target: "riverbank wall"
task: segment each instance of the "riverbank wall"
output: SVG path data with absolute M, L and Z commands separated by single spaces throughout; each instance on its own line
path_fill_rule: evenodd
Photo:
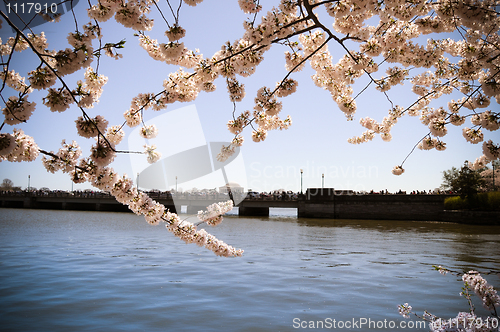
M 0 195 L 0 207 L 11 208 L 40 209 L 65 210 L 86 211 L 98 211 L 121 212 L 131 212 L 127 205 L 120 203 L 112 196 L 99 193 L 95 193 L 84 195 L 73 196 L 66 193 L 59 193 L 45 196 L 43 195 L 32 195 L 29 193 L 22 195 Z M 175 207 L 172 200 L 164 200 L 165 206 L 175 212 Z
M 336 195 L 320 194 L 310 195 L 307 191 L 304 200 L 299 200 L 299 217 L 306 217 L 317 218 L 326 217 L 334 219 L 368 219 L 391 220 L 431 220 L 437 216 L 443 210 L 445 195 Z
M 370 195 L 336 194 L 327 189 L 311 188 L 298 200 L 298 216 L 302 218 L 360 219 L 375 220 L 402 220 L 425 221 L 437 221 L 494 225 L 500 225 L 500 211 L 474 211 L 460 210 L 454 211 L 444 210 L 444 200 L 450 195 Z

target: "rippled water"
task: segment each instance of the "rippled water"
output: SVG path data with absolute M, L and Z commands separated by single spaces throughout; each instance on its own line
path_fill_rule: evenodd
M 467 302 L 459 296 L 463 284 L 453 275 L 442 276 L 431 268 L 435 264 L 455 269 L 498 269 L 500 265 L 500 227 L 400 221 L 320 220 L 280 216 L 265 218 L 227 217 L 221 225 L 207 230 L 231 245 L 245 249 L 243 258 L 220 258 L 195 245 L 186 245 L 169 234 L 163 226 L 150 226 L 140 217 L 125 213 L 0 209 L 0 315 L 1 329 L 7 331 L 295 331 L 294 322 L 326 320 L 349 321 L 362 319 L 404 321 L 397 311 L 397 304 L 409 302 L 417 312 L 429 311 L 447 318 L 456 316 L 457 312 L 467 310 Z M 488 281 L 498 289 L 500 284 L 499 276 L 487 276 Z M 350 330 L 366 331 L 367 327 Z

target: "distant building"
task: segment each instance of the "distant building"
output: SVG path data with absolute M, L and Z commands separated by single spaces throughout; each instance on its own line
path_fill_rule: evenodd
M 244 193 L 244 188 L 242 187 L 237 183 L 233 182 L 230 182 L 224 186 L 219 187 L 219 193 L 228 193 L 228 186 L 231 188 L 231 192 L 234 193 L 240 193 L 240 194 Z

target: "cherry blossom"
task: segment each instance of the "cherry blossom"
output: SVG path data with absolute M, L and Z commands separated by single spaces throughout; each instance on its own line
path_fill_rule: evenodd
M 99 115 L 92 119 L 84 119 L 83 116 L 79 117 L 75 122 L 76 123 L 77 131 L 80 136 L 88 138 L 95 137 L 104 132 L 108 124 L 108 121 L 104 119 L 105 118 Z
M 125 133 L 121 127 L 122 126 L 112 126 L 107 128 L 107 131 L 105 135 L 105 138 L 112 143 L 112 144 L 117 145 L 122 141 L 125 136 Z
M 97 141 L 91 148 L 91 155 L 90 157 L 95 164 L 99 166 L 106 166 L 110 164 L 114 159 L 116 155 L 115 149 L 113 144 L 103 139 L 97 139 Z
M 65 89 L 61 89 L 57 90 L 49 87 L 47 96 L 43 98 L 43 104 L 49 108 L 53 112 L 63 112 L 67 110 L 74 101 L 70 92 Z
M 228 146 L 223 145 L 220 152 L 216 157 L 219 162 L 223 162 L 227 160 L 230 156 L 234 154 L 235 150 L 235 146 L 233 144 L 229 144 Z
M 485 168 L 490 161 L 490 159 L 488 159 L 483 153 L 483 155 L 477 158 L 476 159 L 474 162 L 470 162 L 468 163 L 468 167 L 473 170 L 479 170 Z
M 12 162 L 16 162 L 31 161 L 35 160 L 38 156 L 40 152 L 39 151 L 38 145 L 34 142 L 33 138 L 25 134 L 22 130 L 18 129 L 14 129 L 12 133 L 10 138 L 3 138 L 3 143 L 4 147 L 3 149 L 4 153 L 0 154 L 0 161 L 6 160 Z M 9 146 L 6 145 L 9 143 Z
M 15 137 L 8 133 L 2 133 L 4 134 L 0 134 L 0 156 L 4 156 L 8 155 L 14 150 L 15 146 Z
M 492 331 L 497 330 L 498 324 L 498 317 L 496 308 L 500 306 L 500 297 L 495 289 L 476 271 L 470 271 L 466 273 L 462 273 L 443 268 L 440 266 L 434 266 L 434 268 L 444 275 L 450 273 L 457 276 L 461 276 L 464 285 L 461 295 L 467 299 L 470 308 L 469 312 L 459 312 L 455 318 L 444 319 L 433 314 L 427 311 L 421 316 L 414 312 L 412 307 L 407 303 L 398 306 L 399 314 L 408 319 L 411 314 L 425 321 L 429 322 L 429 327 L 431 331 Z M 482 317 L 477 315 L 470 295 L 468 290 L 472 290 L 481 299 L 483 307 L 491 312 L 493 316 Z
M 462 279 L 466 286 L 467 287 L 473 290 L 476 294 L 482 301 L 483 306 L 487 309 L 492 310 L 497 306 L 500 306 L 500 297 L 497 292 L 480 274 L 475 271 L 470 271 L 463 275 Z
M 233 201 L 230 200 L 225 202 L 215 203 L 207 207 L 207 211 L 199 211 L 197 218 L 211 226 L 216 226 L 222 222 L 222 215 L 232 210 L 233 208 Z
M 500 147 L 499 145 L 495 145 L 492 140 L 490 140 L 486 142 L 483 142 L 483 146 L 482 148 L 484 155 L 487 159 L 492 161 L 500 158 Z
M 78 158 L 80 157 L 82 152 L 75 140 L 71 144 L 67 144 L 64 139 L 61 144 L 62 146 L 56 154 L 51 152 L 52 156 L 49 158 L 45 156 L 42 157 L 42 162 L 47 170 L 52 173 L 61 170 L 65 173 L 68 173 L 74 170 L 78 162 Z
M 483 141 L 484 136 L 481 130 L 482 129 L 473 129 L 466 127 L 462 130 L 464 138 L 469 142 L 473 144 L 476 144 Z
M 401 314 L 404 318 L 408 318 L 410 317 L 409 314 L 410 314 L 412 310 L 412 305 L 411 307 L 408 303 L 404 303 L 406 304 L 400 305 L 399 304 L 398 309 L 400 316 Z
M 18 73 L 13 70 L 9 71 L 5 71 L 2 73 L 0 73 L 0 76 L 7 86 L 11 87 L 12 88 L 17 91 L 24 93 L 29 93 L 33 90 L 27 85 L 26 85 L 24 77 L 23 77 Z
M 2 111 L 5 117 L 4 121 L 6 124 L 13 125 L 25 122 L 30 118 L 35 109 L 36 103 L 27 101 L 27 96 L 20 98 L 11 95 L 6 103 Z
M 144 145 L 146 156 L 147 154 L 147 159 L 148 163 L 152 164 L 159 160 L 161 157 L 161 153 L 157 151 L 155 151 L 156 149 L 156 145 L 150 145 L 152 146 Z
M 170 42 L 173 42 L 178 40 L 184 37 L 186 33 L 186 30 L 181 27 L 177 25 L 173 25 L 169 30 L 165 32 L 165 34 L 168 38 Z
M 403 174 L 405 170 L 401 167 L 403 166 L 395 166 L 392 171 L 393 174 L 395 175 L 399 175 Z
M 144 126 L 141 128 L 140 132 L 140 136 L 147 139 L 155 138 L 157 136 L 158 132 L 158 131 L 157 127 L 153 124 L 152 125 Z

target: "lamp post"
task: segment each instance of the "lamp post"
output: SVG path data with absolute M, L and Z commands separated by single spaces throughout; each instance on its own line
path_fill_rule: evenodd
M 30 190 L 30 175 L 28 175 L 28 193 Z
M 492 172 L 493 176 L 493 191 L 495 191 L 495 161 L 492 162 L 493 174 Z
M 324 189 L 324 172 L 322 175 L 322 189 Z
M 301 196 L 303 193 L 303 169 L 300 169 L 301 177 Z

